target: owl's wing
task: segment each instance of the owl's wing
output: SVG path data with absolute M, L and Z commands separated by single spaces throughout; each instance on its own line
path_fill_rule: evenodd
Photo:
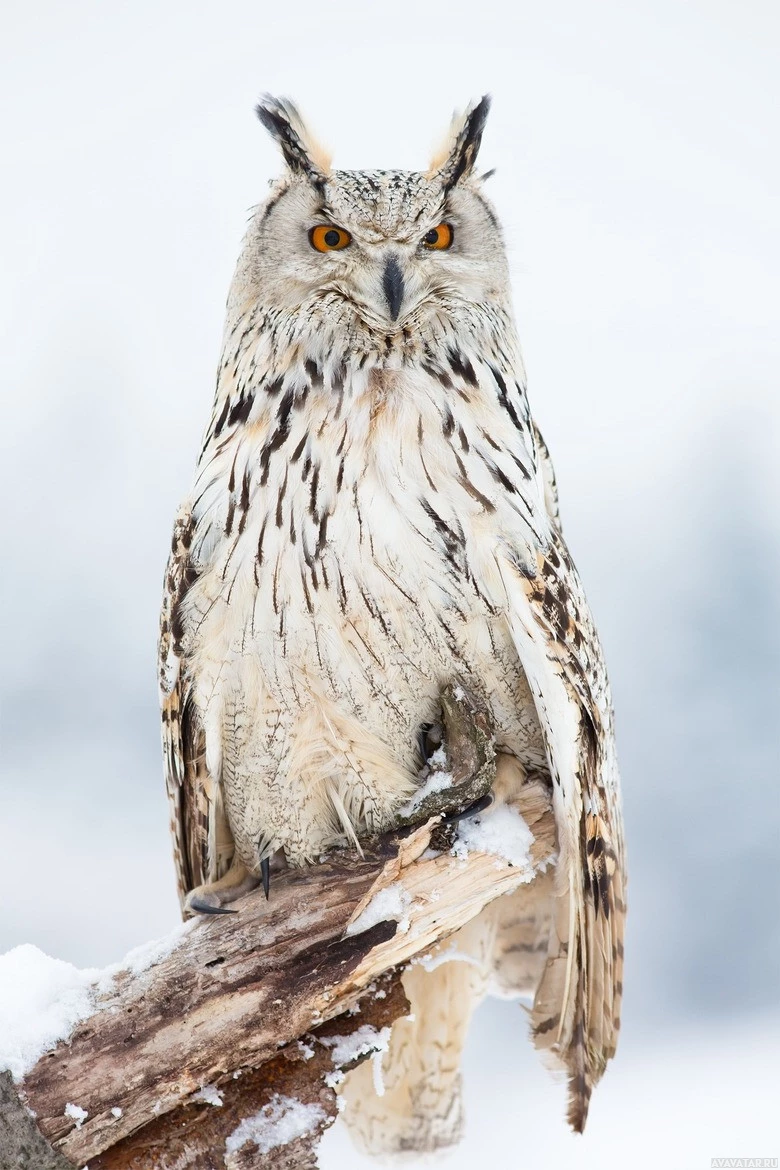
M 179 897 L 183 908 L 186 895 L 196 887 L 222 876 L 232 859 L 232 840 L 227 829 L 218 789 L 206 767 L 204 734 L 193 717 L 181 655 L 181 603 L 197 575 L 191 554 L 193 520 L 186 505 L 179 512 L 175 520 L 171 552 L 165 574 L 158 657 L 164 767 Z
M 527 543 L 503 538 L 495 558 L 505 588 L 511 632 L 535 700 L 546 742 L 559 844 L 551 933 L 546 964 L 535 998 L 532 1019 L 535 1043 L 569 1072 L 569 1122 L 578 1132 L 584 1127 L 591 1091 L 615 1050 L 620 1018 L 625 904 L 622 831 L 610 693 L 601 648 L 579 578 L 559 529 L 554 522 L 539 524 L 530 565 Z M 529 501 L 530 510 L 540 521 L 543 500 Z
M 531 419 L 531 426 L 544 487 L 544 500 L 547 513 L 559 531 L 562 531 L 559 504 L 559 496 L 553 463 L 547 446 L 536 422 Z

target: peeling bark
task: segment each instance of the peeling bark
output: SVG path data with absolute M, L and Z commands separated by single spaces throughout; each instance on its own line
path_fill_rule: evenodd
M 130 1135 L 90 1162 L 90 1170 L 207 1170 L 224 1165 L 227 1170 L 280 1170 L 316 1167 L 316 1149 L 322 1134 L 338 1116 L 338 1098 L 332 1082 L 339 1079 L 332 1074 L 354 1067 L 359 1062 L 340 1064 L 333 1059 L 333 1047 L 324 1042 L 333 1037 L 345 1037 L 369 1024 L 378 1033 L 409 1011 L 399 975 L 391 973 L 380 978 L 360 1001 L 358 1012 L 343 1015 L 283 1047 L 274 1058 L 257 1069 L 248 1069 L 239 1076 L 226 1078 L 218 1087 L 223 1104 L 188 1103 L 151 1122 L 138 1132 Z M 228 1155 L 225 1145 L 244 1120 L 261 1112 L 277 1096 L 320 1107 L 324 1118 L 313 1130 L 287 1145 L 261 1153 L 251 1140 Z M 366 1052 L 358 1061 L 368 1059 L 372 1052 Z

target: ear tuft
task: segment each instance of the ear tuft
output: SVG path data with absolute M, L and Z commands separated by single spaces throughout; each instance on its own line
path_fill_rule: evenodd
M 449 190 L 463 178 L 471 174 L 475 164 L 491 102 L 490 95 L 484 95 L 479 101 L 470 105 L 465 112 L 454 116 L 445 141 L 432 160 L 427 173 L 430 178 L 438 177 L 442 181 L 445 192 Z
M 295 105 L 287 99 L 278 98 L 265 94 L 256 108 L 256 114 L 265 128 L 279 145 L 286 164 L 293 173 L 305 175 L 319 186 L 323 184 L 330 171 L 331 163 L 330 155 L 312 136 Z

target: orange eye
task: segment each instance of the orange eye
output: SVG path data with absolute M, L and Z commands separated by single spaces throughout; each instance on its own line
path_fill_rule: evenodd
M 315 226 L 309 233 L 311 246 L 320 252 L 326 252 L 340 250 L 348 246 L 351 242 L 352 236 L 345 230 L 328 224 Z
M 443 250 L 448 249 L 453 244 L 454 234 L 452 226 L 446 223 L 441 223 L 427 232 L 423 239 L 422 243 L 427 249 L 434 250 Z

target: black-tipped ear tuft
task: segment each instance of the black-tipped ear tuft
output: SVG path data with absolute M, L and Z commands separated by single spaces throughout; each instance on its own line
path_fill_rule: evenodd
M 256 108 L 256 114 L 263 125 L 278 144 L 287 165 L 293 173 L 305 175 L 319 187 L 324 183 L 330 168 L 330 159 L 312 138 L 295 105 L 286 99 L 278 98 L 265 94 Z
M 491 103 L 490 95 L 484 95 L 477 103 L 469 107 L 463 115 L 456 116 L 453 120 L 445 149 L 431 165 L 429 174 L 436 174 L 442 181 L 445 191 L 449 190 L 463 178 L 469 175 L 474 168 Z

